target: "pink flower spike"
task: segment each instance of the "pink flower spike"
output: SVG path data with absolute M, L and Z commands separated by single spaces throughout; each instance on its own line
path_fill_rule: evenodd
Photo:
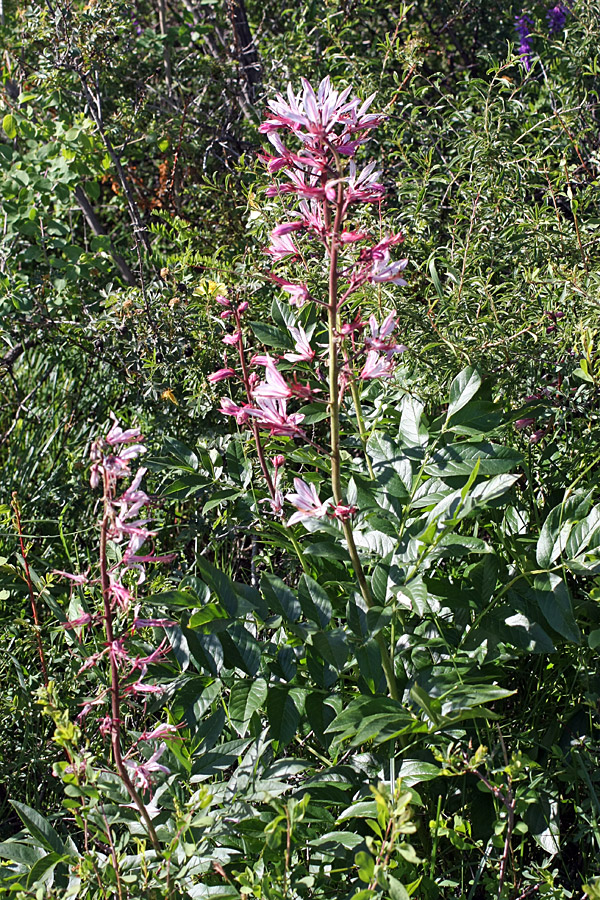
M 215 384 L 219 382 L 236 376 L 236 371 L 228 367 L 224 367 L 208 375 L 207 379 L 211 384 Z
M 223 306 L 227 307 L 231 305 L 231 301 L 229 299 L 222 295 L 217 295 L 215 298 L 216 303 Z
M 296 493 L 286 495 L 286 499 L 299 510 L 291 516 L 287 524 L 289 526 L 296 523 L 307 517 L 321 518 L 326 515 L 329 505 L 329 501 L 321 503 L 317 490 L 313 484 L 308 484 L 303 480 L 299 478 L 294 478 L 294 486 Z
M 292 362 L 301 361 L 311 362 L 315 356 L 315 352 L 311 347 L 305 331 L 301 326 L 297 328 L 290 326 L 288 329 L 293 338 L 294 338 L 297 352 L 284 354 L 285 359 Z
M 222 343 L 228 345 L 233 346 L 239 343 L 241 339 L 241 331 L 238 330 L 232 334 L 225 335 L 222 339 Z
M 240 303 L 237 309 L 238 314 L 242 314 L 246 312 L 249 307 L 249 305 L 248 301 L 242 301 L 244 302 Z

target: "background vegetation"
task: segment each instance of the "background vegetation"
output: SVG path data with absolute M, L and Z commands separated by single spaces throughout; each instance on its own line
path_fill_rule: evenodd
M 597 544 L 598 390 L 600 12 L 594 0 L 576 0 L 552 18 L 550 1 L 522 6 L 499 0 L 277 4 L 267 0 L 35 3 L 0 3 L 2 67 L 0 154 L 0 610 L 2 634 L 0 720 L 1 894 L 23 896 L 341 897 L 506 898 L 599 896 L 600 802 L 597 651 L 600 644 Z M 365 300 L 365 312 L 397 309 L 401 339 L 408 348 L 391 386 L 366 398 L 370 432 L 385 428 L 410 460 L 458 442 L 459 466 L 447 479 L 428 455 L 421 486 L 386 538 L 402 533 L 470 480 L 463 443 L 493 443 L 487 477 L 516 474 L 508 492 L 444 523 L 461 538 L 464 552 L 430 557 L 415 593 L 381 587 L 380 609 L 404 607 L 404 630 L 394 644 L 404 712 L 389 706 L 368 639 L 390 623 L 353 615 L 347 571 L 319 534 L 304 577 L 286 539 L 265 518 L 247 439 L 221 416 L 207 375 L 222 364 L 221 326 L 214 296 L 225 287 L 251 303 L 251 320 L 284 328 L 287 302 L 270 280 L 264 248 L 278 215 L 259 156 L 264 143 L 258 128 L 274 92 L 327 76 L 374 102 L 387 116 L 372 142 L 388 191 L 380 212 L 383 231 L 403 231 L 408 286 L 378 291 Z M 178 552 L 175 568 L 153 570 L 145 594 L 178 622 L 177 648 L 154 671 L 167 693 L 126 725 L 138 733 L 167 712 L 184 740 L 169 747 L 162 838 L 179 866 L 176 887 L 166 885 L 113 783 L 100 785 L 117 848 L 110 853 L 89 794 L 76 812 L 53 769 L 65 745 L 93 760 L 102 756 L 102 739 L 92 730 L 64 735 L 93 686 L 80 676 L 79 639 L 60 624 L 81 610 L 81 600 L 52 571 L 84 571 L 98 556 L 98 505 L 88 483 L 89 444 L 108 427 L 110 411 L 147 434 L 147 465 L 161 552 Z M 393 580 L 394 558 L 385 542 L 369 559 L 372 582 Z M 208 603 L 218 603 L 225 630 L 190 618 Z M 82 854 L 77 884 L 60 866 L 74 852 Z M 54 693 L 41 696 L 40 641 Z M 453 401 L 472 377 L 474 388 L 462 414 Z M 529 16 L 526 58 L 514 19 Z M 26 809 L 45 816 L 25 839 Z M 34 848 L 17 860 L 11 843 Z M 382 473 L 394 454 L 383 444 Z M 296 449 L 298 465 L 316 465 Z M 380 516 L 370 529 L 387 535 Z M 257 347 L 270 342 L 256 327 Z

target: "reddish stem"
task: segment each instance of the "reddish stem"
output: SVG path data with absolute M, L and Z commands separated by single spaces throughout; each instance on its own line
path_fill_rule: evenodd
M 27 552 L 24 544 L 21 521 L 20 510 L 18 502 L 17 491 L 12 493 L 12 503 L 15 515 L 15 519 L 23 562 L 25 574 L 25 580 L 27 584 L 36 632 L 36 639 L 41 668 L 45 687 L 47 688 L 49 683 L 48 679 L 46 662 L 41 638 L 39 617 L 28 562 Z
M 108 529 L 111 519 L 111 491 L 108 476 L 104 472 L 104 513 L 101 525 L 100 540 L 100 567 L 106 639 L 109 648 L 110 670 L 111 718 L 111 741 L 116 769 L 126 789 L 145 822 L 152 843 L 156 851 L 160 852 L 160 843 L 145 805 L 130 778 L 121 753 L 120 681 L 117 663 L 113 648 L 114 637 L 113 616 L 110 594 L 110 583 L 107 556 L 107 545 Z
M 271 499 L 275 499 L 276 491 L 264 454 L 264 449 L 262 445 L 258 423 L 253 420 L 251 426 L 256 446 L 259 463 L 269 491 Z M 234 313 L 236 324 L 236 329 L 240 335 L 238 345 L 238 349 L 243 380 L 248 402 L 252 402 L 252 394 L 249 375 L 241 331 L 241 319 L 237 308 Z

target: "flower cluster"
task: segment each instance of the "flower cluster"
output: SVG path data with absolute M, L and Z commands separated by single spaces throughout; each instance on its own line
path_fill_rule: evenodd
M 570 5 L 562 2 L 558 2 L 547 11 L 546 16 L 548 22 L 549 32 L 550 36 L 556 34 L 565 28 L 567 16 L 571 11 Z
M 522 59 L 524 68 L 528 73 L 531 69 L 532 63 L 532 45 L 530 37 L 534 23 L 530 16 L 523 13 L 515 17 L 515 29 L 520 39 L 519 52 Z
M 120 718 L 116 711 L 121 703 L 161 692 L 161 686 L 146 681 L 149 666 L 161 660 L 170 648 L 165 640 L 151 652 L 140 655 L 130 651 L 131 639 L 143 627 L 162 627 L 176 624 L 165 619 L 141 619 L 134 588 L 145 581 L 145 564 L 171 562 L 176 554 L 157 555 L 152 548 L 144 549 L 157 533 L 150 528 L 151 519 L 141 516 L 142 511 L 151 504 L 150 497 L 140 486 L 147 469 L 140 467 L 128 487 L 119 494 L 118 486 L 122 480 L 131 476 L 130 464 L 146 451 L 139 427 L 123 430 L 113 415 L 113 423 L 107 434 L 93 441 L 90 454 L 91 464 L 90 483 L 93 489 L 102 486 L 104 495 L 104 512 L 101 525 L 99 577 L 92 577 L 90 573 L 75 575 L 65 572 L 56 572 L 77 585 L 100 586 L 103 599 L 103 612 L 96 614 L 86 613 L 66 623 L 66 628 L 77 628 L 92 624 L 103 624 L 106 638 L 104 649 L 89 655 L 79 672 L 98 666 L 105 659 L 110 671 L 110 685 L 101 689 L 94 698 L 85 703 L 78 718 L 83 719 L 94 709 L 100 709 L 110 701 L 110 711 L 101 718 L 99 724 L 100 733 L 111 738 L 116 759 L 128 769 L 135 785 L 144 788 L 149 786 L 151 772 L 169 771 L 157 762 L 165 747 L 163 742 L 148 761 L 139 762 L 131 758 L 132 751 L 122 758 L 120 745 Z M 174 726 L 164 724 L 142 735 L 140 740 L 151 741 L 173 737 Z M 107 544 L 112 544 L 117 562 L 108 564 Z
M 398 355 L 408 349 L 394 338 L 398 320 L 395 310 L 379 319 L 373 315 L 364 320 L 354 298 L 370 285 L 406 285 L 403 275 L 408 259 L 393 260 L 393 248 L 404 240 L 401 234 L 394 233 L 375 239 L 364 229 L 350 222 L 358 205 L 380 203 L 385 190 L 374 160 L 361 167 L 356 160 L 357 150 L 368 141 L 371 131 L 384 120 L 382 115 L 370 112 L 374 95 L 363 102 L 348 89 L 337 91 L 326 77 L 315 91 L 305 79 L 298 94 L 289 86 L 285 97 L 279 94 L 270 104 L 270 115 L 260 128 L 270 141 L 272 152 L 262 156 L 269 173 L 278 177 L 267 189 L 266 196 L 280 198 L 283 203 L 282 221 L 272 230 L 266 252 L 273 263 L 312 270 L 310 264 L 321 259 L 329 272 L 327 294 L 318 284 L 310 288 L 306 275 L 283 277 L 271 271 L 271 280 L 289 295 L 290 304 L 299 310 L 296 322 L 288 325 L 289 341 L 295 349 L 278 356 L 267 354 L 247 355 L 241 318 L 248 305 L 220 295 L 216 302 L 224 308 L 220 316 L 230 328 L 222 339 L 226 347 L 236 347 L 240 361 L 236 371 L 224 356 L 224 366 L 208 377 L 211 383 L 236 378 L 242 383 L 247 400 L 239 404 L 227 397 L 221 399 L 221 411 L 253 430 L 259 446 L 259 432 L 267 431 L 269 436 L 309 440 L 304 425 L 305 414 L 288 409 L 290 403 L 304 400 L 329 406 L 343 402 L 347 386 L 375 379 L 390 378 Z M 329 513 L 329 504 L 321 504 L 311 488 L 296 478 L 296 492 L 285 497 L 299 510 L 290 518 L 290 524 L 302 517 Z M 262 468 L 270 490 L 272 510 L 281 511 L 281 493 L 258 447 Z M 308 304 L 327 312 L 328 333 L 303 314 L 303 307 Z M 343 519 L 343 503 L 335 503 L 331 514 Z M 334 370 L 335 385 L 330 382 Z

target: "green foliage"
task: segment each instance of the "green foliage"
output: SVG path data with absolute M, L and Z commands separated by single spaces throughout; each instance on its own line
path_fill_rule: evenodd
M 279 5 L 267 0 L 246 10 L 262 64 L 262 83 L 249 85 L 227 5 L 174 3 L 161 26 L 155 7 L 112 3 L 3 7 L 3 91 L 0 97 L 0 339 L 0 491 L 4 503 L 17 490 L 24 512 L 22 549 L 10 509 L 0 508 L 0 625 L 2 632 L 0 723 L 0 896 L 152 898 L 438 898 L 596 897 L 600 840 L 597 653 L 600 646 L 600 505 L 596 485 L 598 454 L 598 9 L 590 0 L 575 3 L 564 30 L 549 36 L 544 3 L 533 4 L 533 68 L 524 72 L 513 22 L 523 5 L 432 1 L 396 9 L 378 2 Z M 363 313 L 396 307 L 408 350 L 393 382 L 363 391 L 367 470 L 353 413 L 342 419 L 343 488 L 356 513 L 353 532 L 374 600 L 369 609 L 358 591 L 341 523 L 328 517 L 288 529 L 266 514 L 266 496 L 248 439 L 222 422 L 205 375 L 221 363 L 221 325 L 213 297 L 227 286 L 252 302 L 253 337 L 270 351 L 289 350 L 294 314 L 269 282 L 259 254 L 277 214 L 254 160 L 261 142 L 257 127 L 265 100 L 291 80 L 329 75 L 377 98 L 388 115 L 377 146 L 388 188 L 384 228 L 404 231 L 408 288 L 380 287 L 360 298 Z M 87 489 L 86 451 L 111 409 L 140 424 L 148 437 L 148 462 L 161 550 L 179 552 L 169 574 L 156 570 L 139 594 L 140 615 L 167 617 L 173 624 L 141 636 L 140 648 L 167 638 L 173 651 L 152 669 L 166 693 L 125 726 L 134 739 L 161 716 L 180 728 L 161 759 L 169 769 L 150 795 L 162 852 L 157 855 L 96 731 L 76 724 L 81 703 L 94 687 L 92 675 L 79 675 L 81 634 L 62 626 L 94 603 L 91 589 L 63 587 L 51 570 L 85 571 L 95 554 L 96 514 Z M 313 447 L 273 438 L 268 454 L 283 452 L 326 497 L 329 461 Z M 305 421 L 316 444 L 326 432 L 326 413 L 315 403 Z M 388 696 L 381 640 L 394 661 L 399 699 Z M 39 634 L 48 660 L 51 688 L 40 693 Z M 27 567 L 43 624 L 32 624 Z M 82 190 L 97 221 L 94 228 L 80 201 Z M 321 327 L 302 310 L 304 327 Z

